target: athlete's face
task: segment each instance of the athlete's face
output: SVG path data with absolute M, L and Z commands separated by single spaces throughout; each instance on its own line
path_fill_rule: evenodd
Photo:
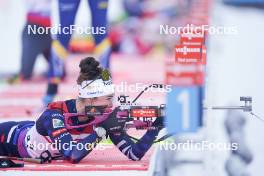
M 113 106 L 113 100 L 114 94 L 111 95 L 105 96 L 89 99 L 84 99 L 81 101 L 79 101 L 78 107 L 80 107 L 76 109 L 80 109 L 78 111 L 82 113 L 85 111 L 85 106 L 104 106 L 108 108 L 114 107 Z M 82 122 L 82 121 L 86 121 L 87 120 L 87 116 L 78 116 L 78 120 Z
M 111 95 L 105 96 L 94 98 L 90 100 L 87 101 L 89 102 L 86 102 L 86 105 L 91 106 L 106 106 L 110 108 L 113 106 L 113 99 L 114 95 L 113 94 Z
M 86 99 L 82 99 L 81 101 L 77 101 L 78 107 L 79 108 L 77 108 L 79 112 L 84 112 L 85 106 L 105 106 L 109 108 L 113 107 L 113 100 L 114 94 L 111 94 L 111 95 L 99 97 Z

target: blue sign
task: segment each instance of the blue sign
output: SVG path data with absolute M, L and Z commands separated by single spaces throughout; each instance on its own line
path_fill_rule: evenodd
M 264 4 L 264 0 L 223 0 L 223 2 L 227 4 L 240 5 L 262 5 Z
M 166 126 L 168 133 L 172 133 L 175 134 L 185 132 L 196 132 L 201 125 L 202 107 L 202 88 L 200 87 L 174 87 L 171 92 L 170 91 L 167 95 L 166 110 L 166 121 L 165 119 Z

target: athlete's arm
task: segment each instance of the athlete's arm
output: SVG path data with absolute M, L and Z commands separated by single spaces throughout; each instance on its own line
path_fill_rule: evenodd
M 118 148 L 122 153 L 130 159 L 136 161 L 140 160 L 145 154 L 149 149 L 153 143 L 153 142 L 156 138 L 159 132 L 159 130 L 148 130 L 142 138 L 137 142 L 136 143 L 129 138 L 125 132 L 124 132 L 120 134 L 109 134 L 110 138 L 112 141 Z
M 69 132 L 65 127 L 64 122 L 64 118 L 60 111 L 54 110 L 46 110 L 37 121 L 37 125 L 38 131 L 44 135 L 49 136 L 53 143 L 57 143 L 57 146 L 62 146 L 59 148 L 59 152 L 68 160 L 72 163 L 77 163 L 81 161 L 84 157 L 88 155 L 100 140 L 102 138 L 98 137 L 98 136 L 96 132 L 94 132 L 90 135 L 83 139 L 78 141 L 78 142 L 73 141 L 72 137 Z M 84 146 L 82 150 L 76 146 Z M 43 130 L 45 134 L 43 134 Z
M 136 161 L 141 159 L 149 149 L 153 143 L 153 142 L 156 138 L 160 130 L 161 129 L 152 129 L 148 130 L 145 134 L 140 140 L 136 142 L 132 141 L 123 129 L 125 122 L 122 122 L 122 120 L 117 120 L 118 109 L 115 109 L 114 111 L 102 126 L 106 129 L 112 141 L 118 148 L 122 153 L 130 159 Z M 153 126 L 160 126 L 160 124 L 164 121 L 160 118 L 158 118 L 154 121 Z M 115 133 L 116 129 L 120 129 L 121 133 Z

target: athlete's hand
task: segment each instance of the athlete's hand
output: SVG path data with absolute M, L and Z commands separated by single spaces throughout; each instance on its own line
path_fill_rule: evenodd
M 160 129 L 164 128 L 164 117 L 159 117 L 157 118 L 156 118 L 152 125 L 158 129 L 158 130 L 162 130 Z
M 107 133 L 121 133 L 123 131 L 125 123 L 125 120 L 124 119 L 120 119 L 116 117 L 119 115 L 119 109 L 115 109 L 109 116 L 106 120 L 101 123 L 100 126 L 104 128 L 104 130 L 105 128 Z
M 106 134 L 106 130 L 102 127 L 98 127 L 94 128 L 94 130 L 97 134 L 97 136 L 101 138 L 105 138 Z

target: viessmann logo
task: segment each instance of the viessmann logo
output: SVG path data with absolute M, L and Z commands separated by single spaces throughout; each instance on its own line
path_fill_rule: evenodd
M 140 117 L 152 117 L 156 115 L 156 111 L 153 109 L 133 109 L 132 114 L 133 116 Z
M 177 53 L 184 53 L 182 54 L 187 55 L 187 53 L 200 53 L 200 48 L 189 48 L 186 46 L 185 46 L 181 48 L 175 48 Z

